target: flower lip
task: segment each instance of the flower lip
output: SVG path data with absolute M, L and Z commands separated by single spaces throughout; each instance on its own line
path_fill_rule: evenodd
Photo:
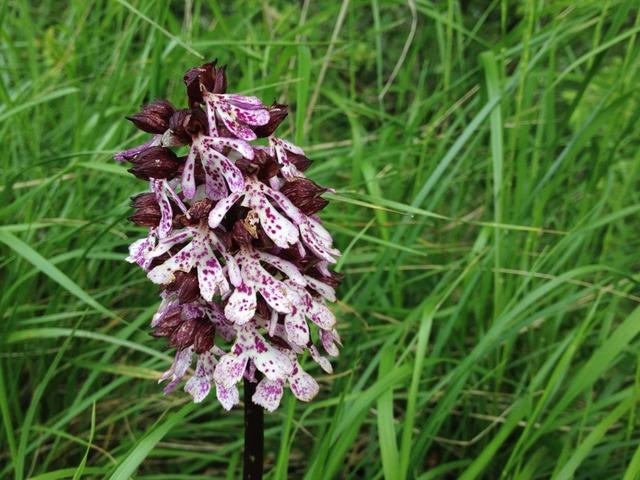
M 168 128 L 170 118 L 176 110 L 172 104 L 168 100 L 159 99 L 146 104 L 141 107 L 141 111 L 125 118 L 131 121 L 139 129 L 148 133 L 157 134 L 163 134 Z
M 175 177 L 177 175 L 180 165 L 178 158 L 172 150 L 164 147 L 155 146 L 149 148 L 135 157 L 131 162 L 135 165 L 128 170 L 137 177 L 144 180 L 148 180 L 152 178 L 159 179 L 166 179 Z

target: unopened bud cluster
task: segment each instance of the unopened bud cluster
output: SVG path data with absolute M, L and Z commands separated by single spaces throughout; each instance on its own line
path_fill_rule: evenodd
M 287 106 L 275 103 L 268 108 L 256 97 L 227 93 L 226 69 L 213 62 L 188 70 L 184 76 L 189 108 L 177 109 L 167 100 L 157 100 L 143 106 L 140 112 L 126 118 L 152 137 L 144 144 L 115 155 L 116 160 L 131 162 L 130 173 L 149 183 L 149 191 L 132 197 L 132 222 L 150 228 L 147 236 L 131 244 L 128 261 L 139 264 L 153 283 L 160 285 L 161 304 L 152 321 L 152 335 L 168 339 L 168 346 L 176 351 L 172 367 L 162 376 L 167 394 L 185 380 L 184 389 L 199 403 L 214 389 L 225 410 L 240 402 L 237 385 L 243 378 L 258 385 L 252 401 L 270 411 L 276 409 L 287 385 L 298 399 L 309 401 L 319 392 L 318 384 L 299 364 L 306 353 L 327 372 L 333 371 L 327 356 L 338 356 L 339 337 L 335 327 L 335 317 L 325 302 L 334 300 L 339 277 L 329 269 L 340 253 L 332 246 L 332 239 L 316 214 L 328 204 L 321 195 L 328 190 L 305 178 L 303 173 L 311 163 L 300 147 L 273 135 L 287 115 Z

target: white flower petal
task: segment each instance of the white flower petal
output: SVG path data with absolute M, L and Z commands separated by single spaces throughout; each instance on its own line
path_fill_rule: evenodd
M 191 199 L 195 194 L 195 161 L 196 157 L 197 149 L 196 143 L 191 145 L 187 158 L 185 162 L 183 171 L 182 176 L 182 191 L 185 197 Z
M 240 325 L 244 324 L 251 320 L 254 317 L 257 306 L 257 301 L 254 288 L 249 284 L 244 282 L 237 286 L 231 295 L 225 308 L 225 316 L 231 321 Z
M 189 272 L 195 263 L 195 258 L 192 252 L 193 248 L 192 244 L 189 244 L 168 260 L 162 264 L 155 267 L 147 274 L 148 278 L 153 282 L 157 284 L 166 284 L 172 282 L 176 271 L 180 271 Z
M 221 358 L 215 369 L 214 375 L 215 383 L 228 388 L 236 384 L 241 380 L 247 365 L 248 357 L 243 354 L 237 355 L 229 353 L 221 357 Z
M 216 395 L 223 408 L 228 411 L 232 409 L 234 405 L 239 404 L 239 392 L 236 386 L 226 387 L 220 384 L 216 384 Z
M 242 196 L 242 192 L 232 192 L 229 196 L 218 201 L 213 209 L 209 212 L 208 223 L 211 228 L 216 228 L 220 223 L 226 214 L 238 199 Z
M 308 326 L 301 308 L 296 308 L 295 312 L 285 315 L 285 330 L 289 341 L 297 345 L 302 346 L 306 345 L 310 339 Z
M 283 393 L 283 381 L 279 380 L 275 381 L 271 381 L 265 378 L 260 381 L 252 398 L 253 403 L 261 406 L 269 412 L 274 412 L 279 406 Z
M 294 395 L 300 400 L 308 402 L 312 400 L 317 394 L 319 390 L 319 385 L 312 376 L 302 370 L 298 364 L 298 371 L 289 380 L 290 384 L 290 388 Z

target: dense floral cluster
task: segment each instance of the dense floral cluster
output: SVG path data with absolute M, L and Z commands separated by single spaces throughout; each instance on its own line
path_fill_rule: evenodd
M 305 178 L 302 172 L 311 164 L 301 148 L 273 135 L 287 114 L 287 106 L 275 103 L 267 108 L 257 97 L 228 94 L 225 70 L 214 62 L 190 69 L 184 76 L 189 108 L 178 110 L 166 100 L 155 100 L 127 119 L 152 136 L 147 143 L 115 155 L 116 160 L 132 162 L 131 173 L 149 183 L 149 191 L 132 197 L 133 223 L 149 227 L 148 236 L 132 243 L 128 260 L 142 267 L 151 281 L 160 286 L 161 304 L 152 321 L 153 336 L 168 338 L 169 347 L 177 349 L 173 364 L 160 381 L 168 381 L 164 392 L 170 392 L 186 378 L 195 358 L 195 368 L 183 387 L 197 403 L 204 399 L 214 385 L 218 399 L 226 410 L 239 402 L 238 384 L 243 378 L 258 384 L 252 401 L 270 411 L 276 410 L 286 385 L 300 400 L 309 401 L 318 393 L 318 384 L 298 363 L 305 351 L 328 373 L 332 366 L 322 352 L 336 357 L 340 340 L 335 328 L 335 317 L 324 301 L 334 301 L 338 277 L 328 269 L 339 254 L 316 213 L 328 204 L 320 195 L 328 190 Z M 267 139 L 264 145 L 249 143 L 261 138 Z

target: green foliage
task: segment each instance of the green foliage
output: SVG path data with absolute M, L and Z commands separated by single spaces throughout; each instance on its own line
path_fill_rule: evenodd
M 0 478 L 32 479 L 99 478 L 178 479 L 239 478 L 243 412 L 225 413 L 212 398 L 194 407 L 181 391 L 165 398 L 155 381 L 170 362 L 162 343 L 146 334 L 158 295 L 139 269 L 124 262 L 127 245 L 143 232 L 126 221 L 128 197 L 145 188 L 111 160 L 112 154 L 143 139 L 122 117 L 153 97 L 183 98 L 182 73 L 203 58 L 227 62 L 231 88 L 291 105 L 283 136 L 299 141 L 315 161 L 308 176 L 337 190 L 323 216 L 344 254 L 337 267 L 346 275 L 335 309 L 345 346 L 331 377 L 316 370 L 322 392 L 311 405 L 286 397 L 279 411 L 266 417 L 266 478 L 438 479 L 640 478 L 639 367 L 640 102 L 638 94 L 640 14 L 637 1 L 367 0 L 332 2 L 161 0 L 10 0 L 0 4 L 0 137 L 2 141 L 0 201 L 0 417 Z

